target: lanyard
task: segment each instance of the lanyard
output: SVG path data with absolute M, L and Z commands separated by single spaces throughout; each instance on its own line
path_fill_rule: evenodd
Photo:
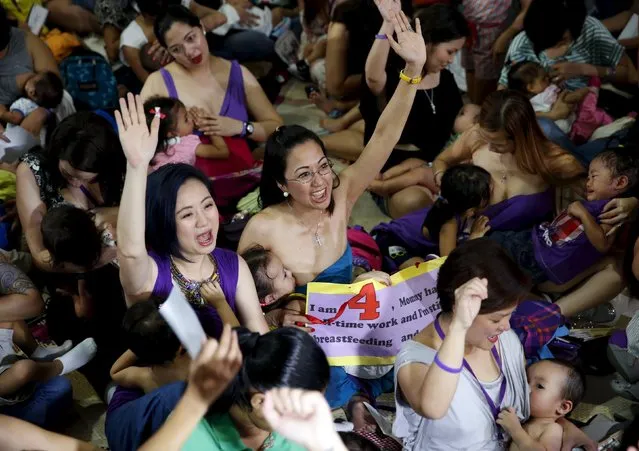
M 495 345 L 491 350 L 494 357 L 499 367 L 500 372 L 502 375 L 502 380 L 496 405 L 491 397 L 484 388 L 480 381 L 478 379 L 470 366 L 464 358 L 463 362 L 463 367 L 466 368 L 477 382 L 495 419 L 497 419 L 503 401 L 505 397 L 507 383 L 505 375 L 503 374 L 501 358 L 498 353 Z M 434 326 L 441 340 L 445 339 L 445 335 L 439 323 L 439 316 L 435 321 Z

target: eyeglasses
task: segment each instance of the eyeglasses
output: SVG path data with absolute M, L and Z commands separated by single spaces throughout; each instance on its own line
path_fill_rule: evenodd
M 316 171 L 309 170 L 305 171 L 300 174 L 295 178 L 286 180 L 290 182 L 295 182 L 303 184 L 307 184 L 311 182 L 316 174 L 323 175 L 327 175 L 332 173 L 333 162 L 328 161 L 323 162 Z

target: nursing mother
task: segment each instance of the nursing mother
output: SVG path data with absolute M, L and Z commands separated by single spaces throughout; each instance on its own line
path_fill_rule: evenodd
M 400 137 L 415 98 L 419 78 L 426 60 L 426 47 L 417 21 L 417 32 L 413 32 L 406 17 L 401 13 L 394 20 L 397 43 L 389 35 L 389 40 L 395 52 L 406 62 L 402 74 L 413 82 L 401 82 L 381 116 L 374 133 L 359 159 L 338 176 L 334 173 L 321 140 L 314 133 L 299 126 L 280 127 L 267 141 L 260 192 L 264 210 L 250 220 L 239 242 L 240 254 L 256 243 L 278 256 L 285 267 L 293 271 L 300 292 L 305 292 L 307 284 L 312 281 L 351 283 L 353 256 L 347 240 L 347 224 L 355 203 L 382 168 Z M 351 380 L 342 369 L 339 378 L 332 377 L 326 394 L 332 408 L 347 404 L 347 410 L 353 411 L 354 404 L 358 403 L 358 412 L 363 406 L 351 389 Z M 380 389 L 380 380 L 370 378 L 366 384 L 374 393 Z

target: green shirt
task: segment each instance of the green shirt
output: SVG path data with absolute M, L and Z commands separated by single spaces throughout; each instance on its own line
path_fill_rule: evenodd
M 242 441 L 238 432 L 229 414 L 216 414 L 207 416 L 200 421 L 188 440 L 182 448 L 183 451 L 252 451 Z M 273 441 L 271 449 L 274 451 L 304 451 L 306 449 L 290 441 L 275 433 L 272 433 Z

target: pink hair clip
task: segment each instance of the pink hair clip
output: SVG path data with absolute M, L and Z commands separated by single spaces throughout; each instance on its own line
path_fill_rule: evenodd
M 166 114 L 161 112 L 161 111 L 160 107 L 155 107 L 149 111 L 150 113 L 160 117 L 160 119 L 164 119 L 166 118 Z

